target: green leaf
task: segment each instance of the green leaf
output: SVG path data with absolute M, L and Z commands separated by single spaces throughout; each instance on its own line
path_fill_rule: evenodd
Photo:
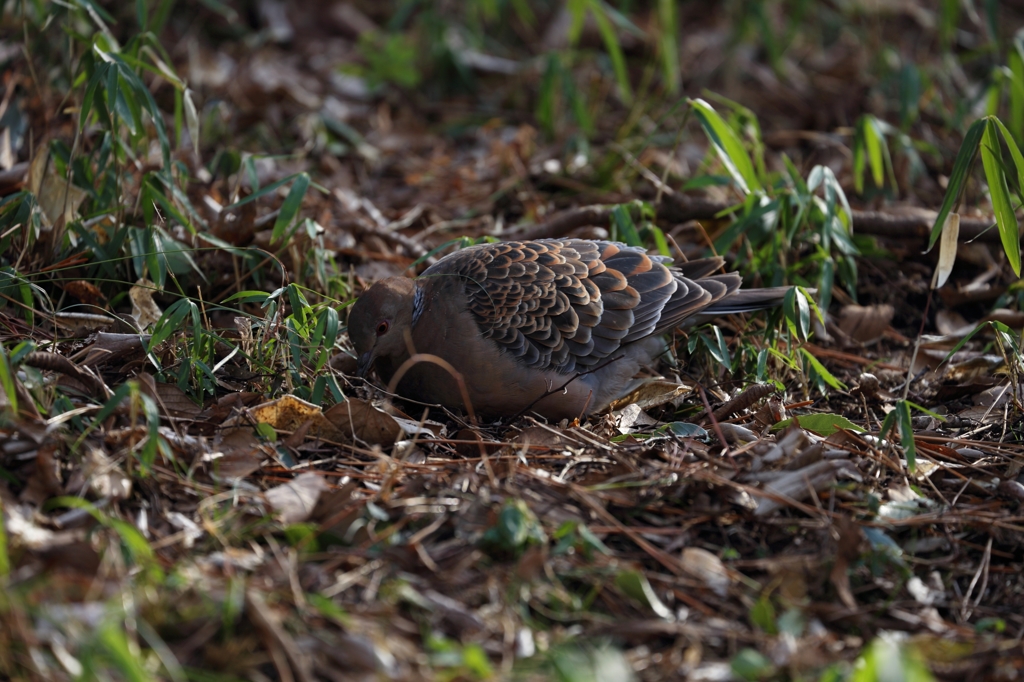
M 574 46 L 578 41 L 582 33 L 586 16 L 586 10 L 589 4 L 588 0 L 568 0 L 567 6 L 571 17 L 571 22 L 567 36 L 569 45 Z
M 536 544 L 546 541 L 546 536 L 536 516 L 523 500 L 508 500 L 500 511 L 496 524 L 486 531 L 481 539 L 482 544 L 504 552 L 519 552 L 531 544 Z
M 629 204 L 619 204 L 613 210 L 611 216 L 612 220 L 612 224 L 616 229 L 615 238 L 620 240 L 631 246 L 644 246 L 632 217 L 629 212 Z
M 164 311 L 154 328 L 147 347 L 148 354 L 172 334 L 180 328 L 185 317 L 196 305 L 187 298 L 181 298 Z
M 106 82 L 107 72 L 110 67 L 106 62 L 98 62 L 88 84 L 82 102 L 79 118 L 79 128 L 83 130 L 87 124 L 89 116 L 92 112 L 93 102 L 101 83 Z
M 884 142 L 883 134 L 879 128 L 877 119 L 870 117 L 866 122 L 866 139 L 871 170 L 876 187 L 884 187 L 885 167 L 883 156 Z
M 1021 268 L 1020 242 L 1018 224 L 1010 197 L 1007 181 L 1001 161 L 1001 150 L 996 134 L 997 126 L 991 118 L 985 125 L 981 147 L 981 155 L 992 204 L 1003 247 L 1015 275 L 1020 276 Z
M 768 348 L 762 348 L 758 353 L 757 358 L 756 377 L 756 381 L 760 383 L 766 379 L 767 373 L 767 361 L 769 354 Z
M 554 135 L 556 119 L 556 86 L 561 72 L 558 54 L 553 52 L 546 55 L 545 66 L 538 89 L 538 95 L 535 115 L 543 130 L 549 135 Z
M 662 64 L 663 77 L 666 85 L 666 91 L 671 95 L 677 94 L 681 87 L 680 62 L 678 52 L 678 40 L 679 32 L 678 21 L 677 0 L 658 0 L 657 6 L 658 16 L 658 38 L 659 54 Z
M 734 131 L 707 102 L 701 99 L 691 99 L 690 103 L 702 127 L 715 149 L 720 159 L 734 181 L 745 194 L 762 190 L 762 186 L 756 175 L 752 161 L 741 141 Z
M 199 158 L 200 128 L 200 124 L 198 112 L 192 98 L 192 94 L 191 90 L 186 88 L 182 95 L 186 123 L 193 146 L 193 153 Z
M 910 407 L 910 403 L 904 400 L 898 400 L 895 405 L 896 421 L 905 455 L 907 462 L 908 472 L 913 473 L 916 469 L 916 445 L 914 437 Z
M 1024 144 L 1024 35 L 1019 32 L 1014 38 L 1013 43 L 1008 55 L 1008 66 L 1010 73 L 1010 124 L 1013 135 L 1019 144 Z
M 855 662 L 850 682 L 877 682 L 887 680 L 902 680 L 906 682 L 935 682 L 922 655 L 908 642 L 900 642 L 892 637 L 879 637 L 873 641 L 859 659 Z
M 10 405 L 12 417 L 17 414 L 18 408 L 18 400 L 13 369 L 8 363 L 8 358 L 5 349 L 0 344 L 0 384 L 6 396 L 7 401 Z
M 753 681 L 774 677 L 776 673 L 776 668 L 769 659 L 755 649 L 749 648 L 743 648 L 730 662 L 731 670 L 739 677 L 744 680 Z
M 235 293 L 222 301 L 222 303 L 226 303 L 238 300 L 245 302 L 258 302 L 263 303 L 268 299 L 269 295 L 268 293 L 262 291 L 252 290 L 246 290 Z
M 783 305 L 783 312 L 792 329 L 796 332 L 799 337 L 806 339 L 810 333 L 810 310 L 805 296 L 795 288 L 791 288 L 784 296 Z
M 790 418 L 777 423 L 771 427 L 771 431 L 778 431 L 786 428 L 795 422 L 802 428 L 822 436 L 827 437 L 841 430 L 850 430 L 858 433 L 867 431 L 841 415 L 826 413 L 820 413 Z
M 1012 158 L 1017 172 L 1017 189 L 1021 194 L 1021 201 L 1024 202 L 1024 156 L 1020 150 L 1018 144 L 1014 141 L 1014 137 L 1003 123 L 996 117 L 993 121 L 999 128 L 1005 142 Z
M 608 16 L 608 9 L 601 0 L 590 0 L 588 4 L 612 64 L 621 98 L 627 104 L 631 103 L 633 95 L 626 66 L 625 58 L 614 27 Z
M 116 622 L 108 622 L 100 628 L 97 640 L 102 649 L 110 660 L 114 669 L 120 673 L 120 678 L 133 682 L 148 682 L 154 678 L 147 670 L 138 647 L 129 641 L 125 632 Z
M 301 206 L 302 202 L 310 183 L 310 176 L 304 172 L 298 175 L 283 203 L 272 231 L 271 244 L 278 244 L 283 238 L 286 230 L 295 219 Z
M 762 595 L 754 604 L 751 608 L 750 613 L 751 622 L 757 627 L 764 632 L 771 635 L 777 634 L 776 612 L 769 597 Z
M 831 257 L 827 256 L 821 263 L 821 269 L 819 277 L 818 290 L 821 304 L 818 313 L 819 319 L 821 316 L 820 309 L 828 310 L 831 302 L 834 285 L 835 271 L 835 263 Z
M 258 189 L 251 194 L 228 206 L 224 207 L 223 211 L 230 211 L 263 197 L 271 194 L 278 188 L 294 180 L 304 173 L 296 173 L 274 182 L 264 187 Z M 249 163 L 253 157 L 249 156 L 243 164 L 249 173 L 251 169 L 250 181 L 254 182 L 256 175 L 255 165 Z M 259 187 L 256 183 L 252 187 Z
M 699 336 L 703 344 L 718 362 L 728 369 L 731 368 L 731 357 L 726 343 L 719 327 L 713 325 L 711 329 L 714 336 L 714 341 L 702 332 Z
M 671 611 L 657 596 L 645 575 L 637 570 L 625 570 L 617 574 L 615 578 L 615 584 L 623 593 L 646 607 L 650 608 L 656 615 L 669 621 L 673 615 Z
M 665 256 L 671 256 L 671 251 L 666 237 L 663 231 L 653 224 L 648 224 L 647 231 L 653 236 L 656 248 L 659 254 Z
M 127 63 L 119 55 L 109 55 L 110 59 L 118 65 L 116 70 L 125 81 L 129 89 L 141 98 L 152 120 L 161 149 L 164 170 L 168 172 L 171 164 L 170 153 L 170 146 L 162 115 L 150 91 Z
M 938 239 L 947 216 L 959 199 L 965 186 L 986 126 L 986 119 L 978 119 L 968 130 L 961 145 L 954 163 L 947 187 L 946 195 L 940 208 L 929 239 L 928 250 L 932 248 Z
M 846 386 L 832 375 L 820 362 L 820 361 L 804 348 L 799 348 L 800 352 L 818 375 L 831 387 L 836 390 L 845 390 Z
M 658 432 L 670 432 L 675 435 L 680 437 L 695 438 L 703 438 L 708 435 L 706 430 L 698 425 L 686 422 L 677 422 L 679 421 L 666 424 L 658 428 Z

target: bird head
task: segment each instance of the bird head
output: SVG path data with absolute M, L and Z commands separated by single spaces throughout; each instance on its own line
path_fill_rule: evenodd
M 348 332 L 358 357 L 357 374 L 365 377 L 378 359 L 387 359 L 392 369 L 398 366 L 409 354 L 405 338 L 407 330 L 411 330 L 415 287 L 413 280 L 400 277 L 392 277 L 377 282 L 358 299 L 350 311 Z

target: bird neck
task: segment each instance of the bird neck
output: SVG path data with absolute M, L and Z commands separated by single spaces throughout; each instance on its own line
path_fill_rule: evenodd
M 413 304 L 412 311 L 411 326 L 415 326 L 419 319 L 425 307 L 425 298 L 424 287 L 417 282 L 414 285 Z

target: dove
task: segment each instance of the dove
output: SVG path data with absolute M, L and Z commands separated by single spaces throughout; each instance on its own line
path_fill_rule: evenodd
M 450 253 L 415 278 L 393 277 L 378 281 L 358 298 L 349 313 L 348 334 L 357 354 L 357 374 L 365 377 L 372 369 L 403 398 L 490 418 L 505 418 L 531 412 L 552 420 L 581 418 L 600 411 L 629 390 L 639 369 L 655 360 L 667 348 L 662 335 L 682 326 L 690 326 L 724 315 L 780 306 L 789 287 L 742 290 L 738 272 L 720 273 L 725 261 L 717 256 L 680 263 L 619 242 L 568 238 L 481 244 Z

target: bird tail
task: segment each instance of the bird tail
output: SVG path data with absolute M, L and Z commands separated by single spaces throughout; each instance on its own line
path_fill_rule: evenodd
M 701 312 L 701 316 L 716 316 L 751 312 L 776 307 L 782 305 L 785 295 L 794 287 L 775 287 L 771 288 L 749 289 L 740 289 L 707 307 Z

